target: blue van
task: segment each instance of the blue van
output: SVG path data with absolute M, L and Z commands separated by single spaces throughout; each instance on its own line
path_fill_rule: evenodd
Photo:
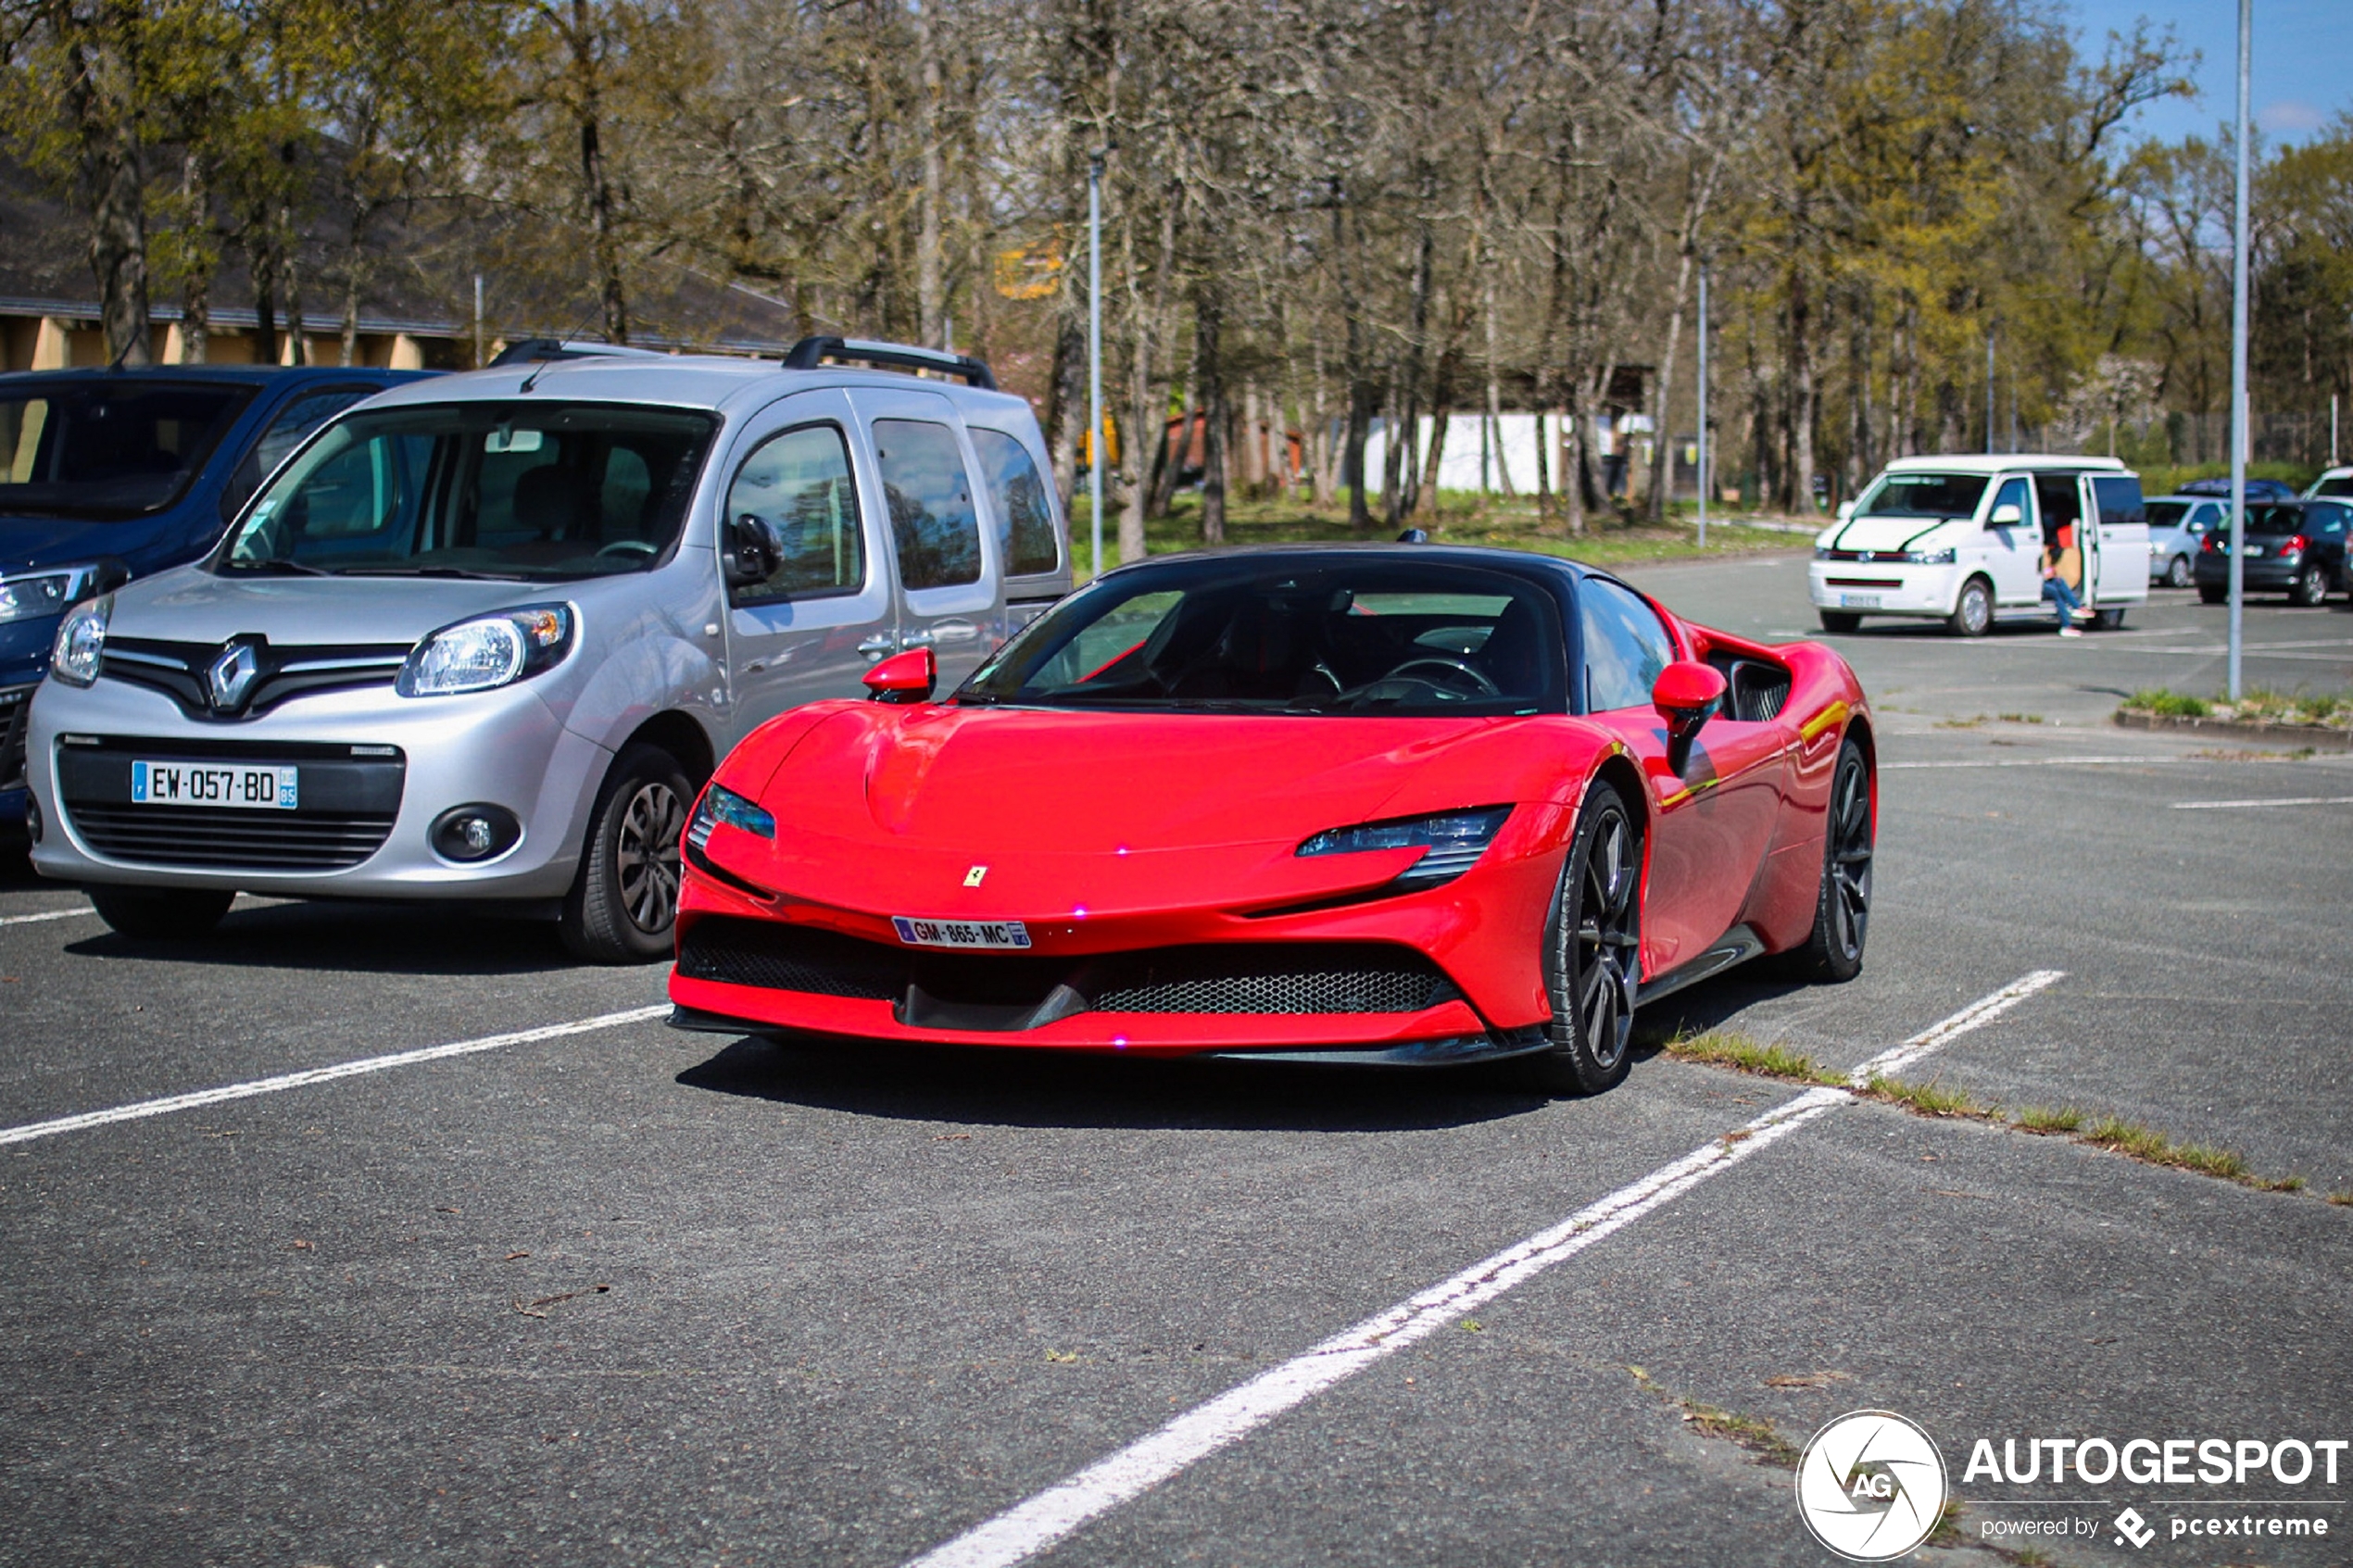
M 31 699 L 46 669 L 57 624 L 66 608 L 132 579 L 201 557 L 282 458 L 333 414 L 380 391 L 428 373 L 371 369 L 174 366 L 0 374 L 0 832 L 22 827 L 26 797 L 24 735 Z

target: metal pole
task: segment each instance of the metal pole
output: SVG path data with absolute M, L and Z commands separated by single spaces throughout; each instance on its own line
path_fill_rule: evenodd
M 1699 270 L 1697 353 L 1697 440 L 1696 463 L 1699 492 L 1697 517 L 1697 544 L 1703 550 L 1705 545 L 1710 486 L 1708 425 L 1709 394 L 1708 371 L 1709 307 L 1709 270 L 1704 263 Z
M 1995 391 L 1995 356 L 1994 334 L 1990 325 L 1986 333 L 1986 400 L 1985 451 L 1990 456 L 1994 450 Z
M 1103 490 L 1103 420 L 1101 366 L 1101 184 L 1104 163 L 1102 153 L 1090 154 L 1088 180 L 1089 239 L 1088 292 L 1088 329 L 1090 426 L 1088 438 L 1091 562 L 1090 578 L 1101 576 Z
M 2339 419 L 2339 395 L 2333 392 L 2331 399 L 2331 427 L 2329 466 L 2334 467 L 2339 465 L 2338 450 Z
M 2230 458 L 2231 522 L 2227 686 L 2228 697 L 2235 703 L 2242 696 L 2246 465 L 2248 430 L 2248 195 L 2251 0 L 2239 0 L 2233 250 L 2231 451 Z
M 486 362 L 484 312 L 484 285 L 483 274 L 476 272 L 473 276 L 473 313 L 474 365 L 478 370 Z

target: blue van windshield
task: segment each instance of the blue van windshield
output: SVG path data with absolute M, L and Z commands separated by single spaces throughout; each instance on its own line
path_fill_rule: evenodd
M 115 381 L 14 388 L 0 397 L 0 513 L 120 521 L 163 510 L 176 502 L 201 470 L 214 447 L 256 393 L 251 386 L 168 382 L 142 376 Z

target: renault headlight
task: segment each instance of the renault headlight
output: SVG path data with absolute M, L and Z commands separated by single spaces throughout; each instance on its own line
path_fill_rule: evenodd
M 57 679 L 71 686 L 89 687 L 97 678 L 102 665 L 104 646 L 112 608 L 113 598 L 110 593 L 77 606 L 63 619 L 54 642 L 49 672 Z
M 413 697 L 464 694 L 496 688 L 530 677 L 560 662 L 573 646 L 576 618 L 568 605 L 526 607 L 461 621 L 427 634 L 410 653 L 395 685 L 399 695 Z
M 1317 833 L 1302 843 L 1294 853 L 1302 858 L 1411 848 L 1426 851 L 1393 881 L 1399 890 L 1416 890 L 1447 882 L 1467 871 L 1486 850 L 1512 810 L 1507 805 L 1369 823 Z

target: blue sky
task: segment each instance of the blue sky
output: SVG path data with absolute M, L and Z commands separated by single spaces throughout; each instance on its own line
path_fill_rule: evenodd
M 2269 141 L 2300 143 L 2338 113 L 2353 108 L 2353 0 L 2254 0 L 2251 103 L 2257 124 Z M 2158 32 L 2171 24 L 2181 43 L 2204 56 L 2193 73 L 2201 95 L 2193 102 L 2169 100 L 2140 111 L 2139 132 L 2170 142 L 2191 133 L 2213 134 L 2217 126 L 2229 124 L 2235 113 L 2237 0 L 2059 0 L 2084 55 L 2097 58 L 2109 31 L 2126 32 L 2144 15 Z

